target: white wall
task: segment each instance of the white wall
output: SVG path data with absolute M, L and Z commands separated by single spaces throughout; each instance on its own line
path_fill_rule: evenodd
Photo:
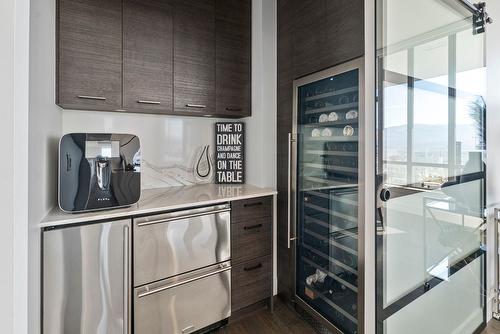
M 494 261 L 493 234 L 493 212 L 495 207 L 500 207 L 500 175 L 497 170 L 500 170 L 500 155 L 498 152 L 500 145 L 500 131 L 498 131 L 500 124 L 500 91 L 498 87 L 498 78 L 500 78 L 500 43 L 498 42 L 500 37 L 500 2 L 496 0 L 487 1 L 487 11 L 494 20 L 493 24 L 487 26 L 486 48 L 487 78 L 488 76 L 487 108 L 487 182 L 488 228 L 488 247 L 487 262 L 488 274 L 487 278 L 488 282 L 488 291 L 489 299 L 487 316 L 491 318 L 492 310 L 492 299 L 494 295 L 493 279 L 495 274 L 493 270 Z
M 258 186 L 276 188 L 276 161 L 277 157 L 276 146 L 277 139 L 276 134 L 277 128 L 276 123 L 277 113 L 277 0 L 253 0 L 252 5 L 252 102 L 253 117 L 246 119 L 247 127 L 247 182 Z
M 2 48 L 0 55 L 0 99 L 2 103 L 2 109 L 0 127 L 0 140 L 2 144 L 4 160 L 0 166 L 0 186 L 3 191 L 0 194 L 0 208 L 3 216 L 0 222 L 0 265 L 2 271 L 0 281 L 0 333 L 27 333 L 27 266 L 28 256 L 27 247 L 28 243 L 27 236 L 28 219 L 26 207 L 28 190 L 26 177 L 28 163 L 27 159 L 28 137 L 27 125 L 28 117 L 28 106 L 27 102 L 28 88 L 28 74 L 29 0 L 1 0 L 0 5 L 0 41 Z
M 29 172 L 28 176 L 29 184 L 29 322 L 29 333 L 38 333 L 40 329 L 40 235 L 38 224 L 51 208 L 56 205 L 57 148 L 62 126 L 62 112 L 55 104 L 55 0 L 32 0 L 30 11 L 30 31 L 29 84 L 30 88 L 29 99 Z

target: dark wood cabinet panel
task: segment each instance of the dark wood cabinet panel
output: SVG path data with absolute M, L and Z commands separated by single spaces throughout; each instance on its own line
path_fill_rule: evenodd
M 173 8 L 170 0 L 124 0 L 123 7 L 123 108 L 129 112 L 169 113 L 173 112 Z
M 215 114 L 215 0 L 175 0 L 174 17 L 174 108 L 175 113 L 188 114 L 211 115 Z
M 272 255 L 264 256 L 232 267 L 231 278 L 232 282 L 232 311 L 234 312 L 248 306 L 258 302 L 264 299 L 272 296 Z
M 251 115 L 251 19 L 251 0 L 216 0 L 216 111 L 218 115 L 225 116 L 243 117 Z
M 319 70 L 323 65 L 323 61 L 326 36 L 325 30 L 326 22 L 326 14 L 325 16 L 326 2 L 331 0 L 294 0 L 293 25 L 293 58 L 295 73 L 295 77 L 300 77 Z
M 257 219 L 271 217 L 272 219 L 273 213 L 273 199 L 272 195 L 267 197 L 262 197 L 236 201 L 232 202 L 231 206 L 232 208 L 232 224 L 239 223 L 250 221 L 251 222 Z
M 267 255 L 272 253 L 272 217 L 263 218 L 250 220 L 246 222 L 231 225 L 231 259 L 233 265 L 259 257 Z
M 287 210 L 288 190 L 288 133 L 292 132 L 293 90 L 294 68 L 293 46 L 294 14 L 294 0 L 278 0 L 278 103 L 277 122 L 278 126 L 277 133 L 277 170 L 281 172 L 277 174 L 277 186 L 278 190 L 277 203 L 277 233 L 278 245 L 277 250 L 278 256 L 277 260 L 278 278 L 278 293 L 286 297 L 290 297 L 293 292 L 293 264 L 291 250 L 287 248 L 288 228 L 288 214 Z
M 71 109 L 115 110 L 120 109 L 122 105 L 122 0 L 110 0 L 106 1 L 92 0 L 58 0 L 57 7 L 57 91 L 56 103 L 64 108 Z
M 325 31 L 327 36 L 324 47 L 325 51 L 323 59 L 323 69 L 338 64 L 363 56 L 364 52 L 364 0 L 337 0 L 335 1 L 326 1 L 326 22 Z

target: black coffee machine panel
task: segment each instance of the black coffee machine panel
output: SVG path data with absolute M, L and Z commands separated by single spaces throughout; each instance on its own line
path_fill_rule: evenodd
M 60 141 L 59 150 L 59 207 L 66 212 L 80 212 L 106 209 L 129 206 L 139 201 L 141 188 L 140 179 L 140 167 L 141 161 L 140 142 L 137 136 L 129 134 L 106 134 L 84 133 L 71 133 L 63 136 Z

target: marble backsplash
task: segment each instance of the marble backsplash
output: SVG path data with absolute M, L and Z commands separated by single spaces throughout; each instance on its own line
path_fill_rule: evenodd
M 129 133 L 137 135 L 141 142 L 142 165 L 141 163 L 142 189 L 148 189 L 172 187 L 213 182 L 214 123 L 221 120 L 210 118 L 196 118 L 156 115 L 132 114 L 105 112 L 64 110 L 63 115 L 63 134 L 75 132 Z M 209 167 L 206 156 L 200 157 L 208 144 L 211 168 L 208 176 L 203 178 L 198 176 L 196 172 L 196 166 L 200 165 L 206 171 L 202 175 L 207 174 Z

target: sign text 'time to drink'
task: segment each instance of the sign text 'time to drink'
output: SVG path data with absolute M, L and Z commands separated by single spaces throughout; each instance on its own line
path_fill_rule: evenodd
M 239 184 L 245 182 L 244 159 L 244 123 L 238 122 L 219 122 L 215 124 L 216 128 L 216 149 L 215 153 L 216 159 L 215 167 L 216 177 L 216 183 L 221 184 Z

